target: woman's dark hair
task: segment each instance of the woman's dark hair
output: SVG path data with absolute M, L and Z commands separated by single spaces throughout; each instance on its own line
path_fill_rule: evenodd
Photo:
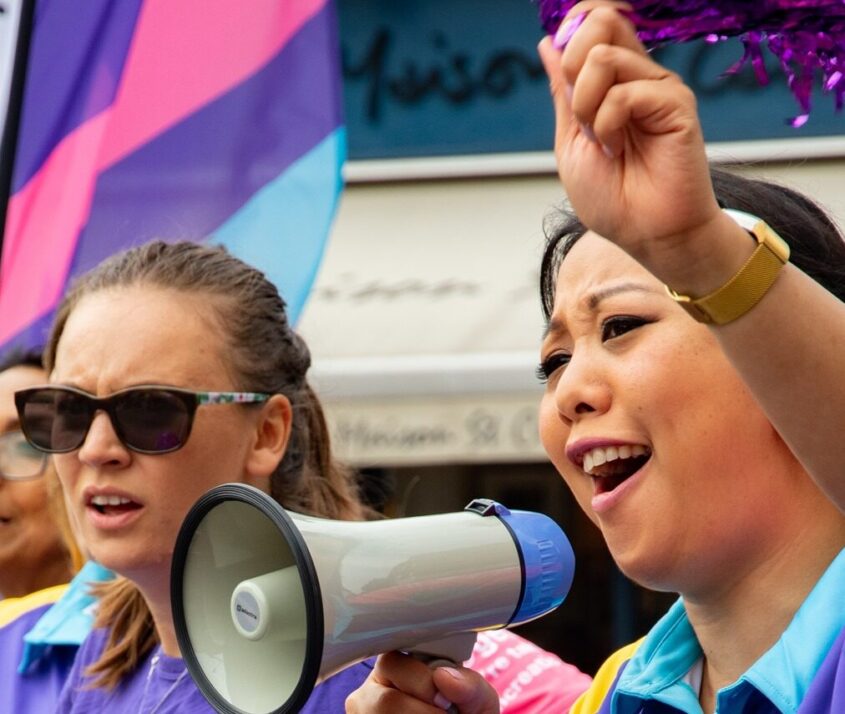
M 329 435 L 322 407 L 305 376 L 312 360 L 307 346 L 288 323 L 284 302 L 274 285 L 261 272 L 229 254 L 225 249 L 191 242 L 166 243 L 157 240 L 118 254 L 100 264 L 74 284 L 60 305 L 44 355 L 45 366 L 51 372 L 66 322 L 78 303 L 93 293 L 138 286 L 159 288 L 201 297 L 212 309 L 220 329 L 220 337 L 237 390 L 285 395 L 291 403 L 293 417 L 290 438 L 284 456 L 270 479 L 270 495 L 283 506 L 296 511 L 334 519 L 359 520 L 371 515 L 359 500 L 353 472 L 332 459 Z M 101 599 L 96 625 L 110 627 L 109 641 L 99 661 L 88 669 L 88 674 L 100 676 L 94 686 L 114 687 L 157 642 L 152 620 L 143 598 L 131 582 L 120 578 L 95 588 Z
M 845 240 L 837 227 L 823 209 L 810 199 L 792 189 L 763 180 L 747 178 L 722 169 L 711 168 L 711 177 L 717 200 L 723 207 L 741 210 L 757 216 L 770 225 L 790 246 L 790 262 L 800 269 L 841 300 L 845 302 Z M 542 309 L 546 320 L 550 319 L 553 310 L 557 277 L 562 262 L 572 247 L 587 229 L 570 210 L 563 209 L 547 217 L 545 224 L 547 242 L 542 259 L 540 275 L 540 290 Z

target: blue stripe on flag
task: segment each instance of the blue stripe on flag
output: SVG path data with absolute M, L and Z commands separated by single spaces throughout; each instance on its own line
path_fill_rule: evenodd
M 277 179 L 264 187 L 250 201 L 214 232 L 211 242 L 222 245 L 245 261 L 262 269 L 278 288 L 286 302 L 290 323 L 295 324 L 301 314 L 319 265 L 341 190 L 340 169 L 346 153 L 346 131 L 342 126 L 295 163 Z

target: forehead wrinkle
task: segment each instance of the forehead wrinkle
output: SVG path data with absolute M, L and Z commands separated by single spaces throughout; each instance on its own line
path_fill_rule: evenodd
M 646 284 L 635 282 L 628 281 L 596 289 L 581 297 L 578 302 L 583 311 L 592 315 L 597 311 L 603 301 L 612 297 L 629 292 L 645 293 L 653 295 L 659 293 L 656 289 Z M 545 340 L 550 337 L 559 338 L 568 334 L 569 332 L 566 322 L 562 318 L 554 317 L 548 321 L 541 338 Z

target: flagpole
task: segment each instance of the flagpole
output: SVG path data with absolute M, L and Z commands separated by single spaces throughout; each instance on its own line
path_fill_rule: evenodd
M 0 260 L 2 255 L 6 216 L 11 187 L 23 100 L 26 73 L 36 0 L 0 0 L 0 35 L 11 40 L 5 51 L 7 56 L 0 58 L 0 63 L 6 62 L 7 66 L 0 65 L 0 93 L 8 86 L 8 100 L 5 104 L 5 117 L 0 115 L 2 134 L 0 141 Z M 2 113 L 4 97 L 0 97 L 0 114 Z

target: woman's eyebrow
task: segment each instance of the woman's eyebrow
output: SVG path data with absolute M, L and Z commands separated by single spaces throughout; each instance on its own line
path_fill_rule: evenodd
M 542 340 L 545 341 L 550 335 L 557 339 L 562 335 L 567 333 L 567 328 L 565 323 L 561 320 L 553 318 L 545 326 L 542 336 Z
M 660 292 L 654 287 L 645 283 L 631 282 L 626 282 L 600 288 L 586 295 L 582 300 L 590 312 L 595 312 L 604 300 L 622 293 L 631 292 L 645 293 L 655 295 Z M 551 336 L 557 338 L 569 332 L 566 323 L 558 318 L 552 318 L 546 325 L 542 336 L 543 340 Z
M 651 295 L 657 295 L 660 291 L 646 283 L 626 282 L 601 288 L 585 295 L 580 301 L 591 312 L 596 312 L 603 301 L 613 296 L 628 292 L 647 293 Z M 543 331 L 543 340 L 550 336 L 558 338 L 568 332 L 565 322 L 558 318 L 551 318 Z
M 595 311 L 604 300 L 622 293 L 631 292 L 640 292 L 654 294 L 658 292 L 655 288 L 647 284 L 635 282 L 626 282 L 599 289 L 587 295 L 585 301 L 591 311 Z

